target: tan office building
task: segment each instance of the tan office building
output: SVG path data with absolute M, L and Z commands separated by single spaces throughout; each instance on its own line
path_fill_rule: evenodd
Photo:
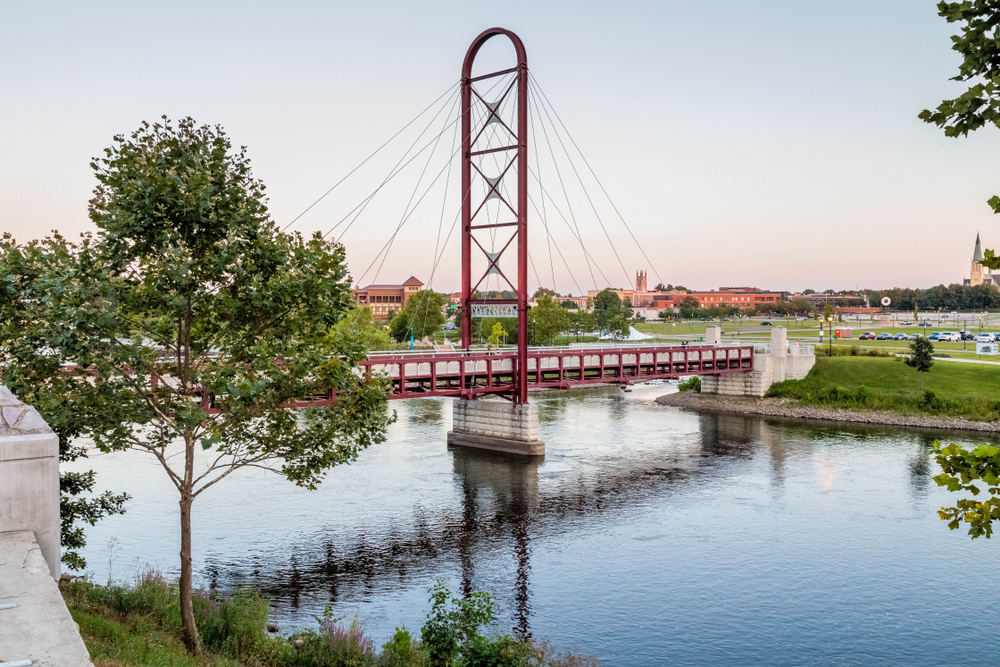
M 366 307 L 370 309 L 375 319 L 386 320 L 392 315 L 399 313 L 411 297 L 422 289 L 423 283 L 412 276 L 400 285 L 384 284 L 373 284 L 352 290 L 353 299 L 357 307 Z

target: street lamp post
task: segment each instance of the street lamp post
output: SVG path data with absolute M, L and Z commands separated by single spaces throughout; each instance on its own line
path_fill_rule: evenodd
M 829 335 L 828 350 L 828 357 L 832 357 L 832 326 L 833 318 L 831 314 L 828 318 L 828 331 Z

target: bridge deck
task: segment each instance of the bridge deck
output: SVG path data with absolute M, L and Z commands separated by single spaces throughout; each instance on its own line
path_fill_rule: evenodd
M 737 346 L 719 346 L 646 345 L 590 348 L 546 348 L 528 349 L 528 388 L 564 388 L 593 383 L 613 383 L 626 384 L 653 379 L 674 379 L 684 375 L 718 375 L 750 372 L 753 368 L 753 345 Z M 513 392 L 517 358 L 516 350 L 474 350 L 450 352 L 376 353 L 360 364 L 365 372 L 387 374 L 392 380 L 391 399 L 437 396 L 469 397 L 481 394 L 503 394 Z

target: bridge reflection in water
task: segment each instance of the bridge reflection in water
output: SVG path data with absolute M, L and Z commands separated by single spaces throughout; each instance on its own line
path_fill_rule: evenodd
M 581 401 L 599 401 L 604 404 L 607 437 L 620 439 L 582 457 L 580 452 L 550 454 L 546 459 L 534 461 L 461 448 L 449 451 L 457 502 L 425 508 L 415 498 L 411 517 L 394 516 L 393 522 L 345 536 L 323 531 L 299 537 L 291 544 L 274 546 L 253 558 L 208 559 L 206 573 L 212 586 L 226 588 L 243 584 L 257 585 L 269 596 L 283 625 L 310 625 L 312 615 L 328 602 L 337 606 L 361 604 L 370 594 L 383 595 L 395 589 L 417 588 L 416 599 L 421 601 L 432 577 L 457 573 L 463 595 L 482 588 L 497 594 L 514 632 L 530 636 L 532 611 L 531 555 L 537 544 L 570 531 L 604 530 L 662 498 L 692 493 L 764 455 L 773 466 L 770 483 L 779 494 L 784 478 L 784 461 L 795 449 L 812 447 L 805 433 L 797 439 L 757 418 L 731 415 L 681 416 L 687 427 L 671 442 L 643 442 L 641 433 L 629 433 L 628 411 L 635 409 L 635 401 L 623 401 L 617 388 L 565 391 L 541 401 L 541 421 L 550 424 L 574 422 L 566 412 Z M 410 423 L 432 432 L 445 427 L 447 406 L 441 400 L 410 402 Z

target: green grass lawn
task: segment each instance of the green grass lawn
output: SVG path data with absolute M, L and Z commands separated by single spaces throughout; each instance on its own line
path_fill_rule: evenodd
M 794 398 L 805 404 L 853 408 L 889 410 L 905 413 L 921 413 L 958 416 L 987 421 L 1000 420 L 1000 366 L 936 362 L 928 373 L 920 373 L 895 358 L 882 358 L 842 356 L 838 357 L 817 357 L 816 365 L 805 379 L 774 384 L 767 395 Z

